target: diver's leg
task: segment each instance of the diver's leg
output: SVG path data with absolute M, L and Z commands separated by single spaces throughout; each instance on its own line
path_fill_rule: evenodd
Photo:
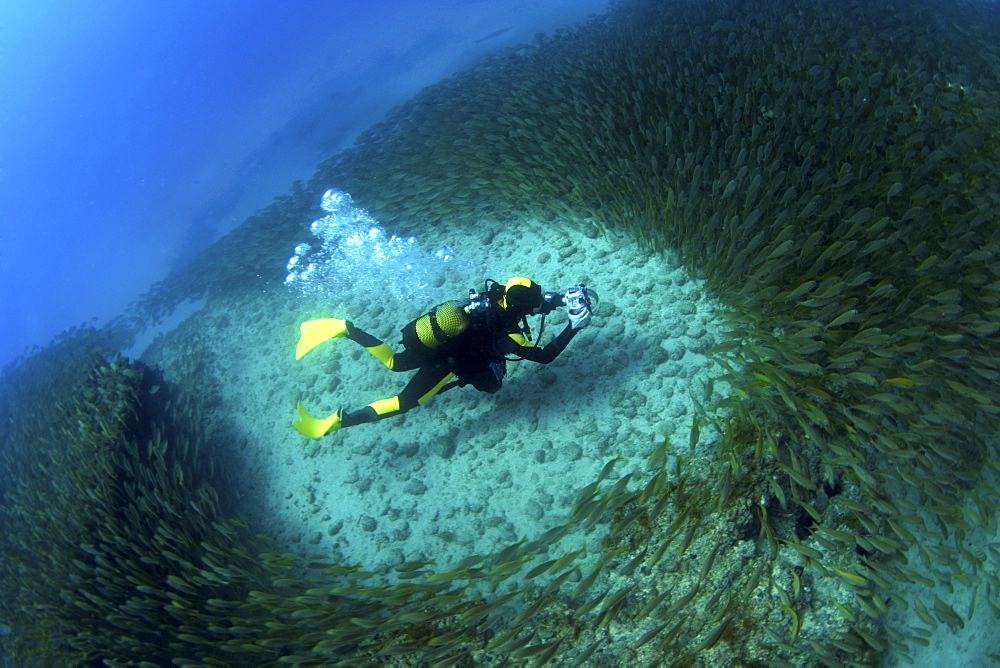
M 386 344 L 380 340 L 357 327 L 348 320 L 346 323 L 346 332 L 345 336 L 349 339 L 359 344 L 363 347 L 390 370 L 394 369 L 395 357 L 394 351 Z
M 371 422 L 404 413 L 424 403 L 443 390 L 452 388 L 455 383 L 449 383 L 455 375 L 443 365 L 435 364 L 420 368 L 400 394 L 394 397 L 373 402 L 364 408 L 342 415 L 340 427 L 346 427 Z
M 385 343 L 372 335 L 362 330 L 349 321 L 345 321 L 346 331 L 345 336 L 351 340 L 361 345 L 371 354 L 389 369 L 395 371 L 409 371 L 419 367 L 422 363 L 426 363 L 426 359 L 406 350 L 397 354 Z
M 309 438 L 317 438 L 343 427 L 363 423 L 398 414 L 418 405 L 441 391 L 446 382 L 454 376 L 441 361 L 437 361 L 427 364 L 427 358 L 406 350 L 397 355 L 388 345 L 345 320 L 326 319 L 302 324 L 302 335 L 296 353 L 297 360 L 319 343 L 334 337 L 344 336 L 360 344 L 388 368 L 395 371 L 408 371 L 425 365 L 414 377 L 401 394 L 393 398 L 374 402 L 363 409 L 346 415 L 342 409 L 324 418 L 317 418 L 310 415 L 300 401 L 297 406 L 298 419 L 291 424 L 298 431 Z
M 453 380 L 455 376 L 443 363 L 422 367 L 400 394 L 395 397 L 374 402 L 362 409 L 349 413 L 339 410 L 325 418 L 317 418 L 310 416 L 300 402 L 298 406 L 298 420 L 292 423 L 294 428 L 307 437 L 318 438 L 341 428 L 375 421 L 387 417 L 398 415 L 424 403 L 437 394 L 467 384 L 465 381 Z

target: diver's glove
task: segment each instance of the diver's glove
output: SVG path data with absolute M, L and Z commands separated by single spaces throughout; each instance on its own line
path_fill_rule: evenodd
M 580 309 L 570 310 L 568 314 L 570 323 L 572 330 L 577 331 L 581 330 L 589 324 L 591 317 L 591 309 L 585 306 Z

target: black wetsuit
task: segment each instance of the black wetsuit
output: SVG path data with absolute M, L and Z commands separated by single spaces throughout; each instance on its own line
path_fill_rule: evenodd
M 506 372 L 506 357 L 511 356 L 544 364 L 551 362 L 565 349 L 576 332 L 569 324 L 551 341 L 543 347 L 537 347 L 526 339 L 518 322 L 520 318 L 511 316 L 498 307 L 493 307 L 487 318 L 485 313 L 476 318 L 464 332 L 445 347 L 429 352 L 406 350 L 381 361 L 393 371 L 418 371 L 396 397 L 371 403 L 365 408 L 341 415 L 341 427 L 356 425 L 403 413 L 423 403 L 440 392 L 469 384 L 482 392 L 493 393 L 499 390 Z M 385 343 L 347 322 L 346 337 L 371 350 Z

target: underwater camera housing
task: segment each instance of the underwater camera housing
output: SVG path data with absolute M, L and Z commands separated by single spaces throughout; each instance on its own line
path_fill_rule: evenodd
M 576 315 L 586 309 L 593 311 L 599 298 L 596 292 L 581 284 L 570 288 L 563 294 L 552 292 L 543 293 L 543 301 L 536 313 L 547 314 L 559 307 L 565 305 L 571 315 Z

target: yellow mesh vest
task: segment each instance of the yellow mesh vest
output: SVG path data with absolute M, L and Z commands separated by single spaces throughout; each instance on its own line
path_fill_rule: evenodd
M 468 321 L 461 306 L 454 302 L 447 302 L 434 310 L 418 319 L 415 324 L 416 334 L 420 342 L 428 348 L 436 348 L 445 342 L 465 331 L 468 326 Z

